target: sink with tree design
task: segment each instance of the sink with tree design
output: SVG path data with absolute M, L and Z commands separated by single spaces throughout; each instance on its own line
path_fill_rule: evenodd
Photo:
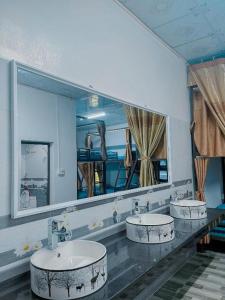
M 171 202 L 170 205 L 170 215 L 174 217 L 175 218 L 193 220 L 202 219 L 207 217 L 207 214 L 206 203 L 201 201 L 195 200 L 189 200 L 183 199 L 185 200 L 180 200 Z
M 30 263 L 31 275 L 31 287 L 33 292 L 37 295 L 43 298 L 48 299 L 62 300 L 67 299 L 77 299 L 92 294 L 101 288 L 105 283 L 107 279 L 107 259 L 105 246 L 97 242 L 84 240 L 76 240 L 60 243 L 56 249 L 52 250 L 45 248 L 41 249 L 32 255 Z
M 174 233 L 174 220 L 171 216 L 160 214 L 155 214 L 147 213 L 145 214 L 140 214 L 132 216 L 126 218 L 126 222 L 127 236 L 130 240 L 141 243 L 162 243 L 170 241 L 174 238 L 175 234 Z

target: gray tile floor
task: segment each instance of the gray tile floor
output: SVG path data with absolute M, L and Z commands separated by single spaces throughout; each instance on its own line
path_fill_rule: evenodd
M 225 254 L 207 251 L 207 252 L 197 254 L 186 264 L 150 299 L 153 300 L 173 300 L 177 299 L 192 300 L 190 299 L 197 300 L 225 300 Z
M 118 296 L 113 299 L 118 300 L 126 299 L 133 300 L 176 300 L 180 299 L 187 300 L 225 300 L 225 254 L 211 251 L 207 251 L 203 253 L 198 253 L 191 257 L 165 284 L 153 295 L 151 293 L 151 285 L 152 277 L 147 274 L 140 280 L 133 285 Z

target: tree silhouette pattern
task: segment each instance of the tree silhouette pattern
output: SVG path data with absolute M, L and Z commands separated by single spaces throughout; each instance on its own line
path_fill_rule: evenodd
M 41 272 L 37 272 L 34 276 L 34 281 L 36 286 L 39 293 L 42 291 L 45 291 L 47 289 L 47 285 L 45 280 L 43 280 L 43 278 L 39 273 Z
M 40 295 L 47 291 L 49 297 L 51 298 L 53 296 L 53 287 L 64 289 L 66 294 L 67 298 L 72 298 L 79 294 L 79 298 L 85 292 L 86 288 L 93 291 L 99 286 L 99 279 L 101 284 L 105 282 L 107 277 L 106 271 L 107 269 L 106 262 L 106 258 L 103 258 L 102 261 L 92 265 L 92 266 L 72 271 L 55 272 L 44 270 L 40 270 L 34 267 L 32 268 L 34 269 L 33 282 L 38 293 Z
M 186 219 L 195 219 L 206 216 L 207 212 L 204 206 L 202 207 L 195 207 L 188 206 L 184 207 L 180 207 L 177 212 L 179 216 L 181 215 Z M 189 218 L 186 218 L 187 217 Z
M 71 272 L 68 271 L 64 272 L 60 272 L 57 276 L 57 278 L 55 282 L 55 285 L 60 288 L 64 288 L 66 289 L 68 298 L 70 297 L 70 290 L 71 288 L 76 286 L 77 281 L 76 280 L 75 272 Z
M 131 225 L 131 234 L 134 234 L 136 240 L 143 241 L 147 240 L 150 243 L 152 238 L 155 242 L 156 238 L 159 242 L 163 241 L 163 239 L 168 239 L 168 237 L 172 238 L 174 230 L 172 225 L 168 224 L 160 226 L 156 226 L 142 225 L 143 226 L 135 225 Z

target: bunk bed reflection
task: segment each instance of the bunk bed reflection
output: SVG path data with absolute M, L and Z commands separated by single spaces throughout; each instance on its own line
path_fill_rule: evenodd
M 125 167 L 124 162 L 124 157 L 118 155 L 118 153 L 114 151 L 107 151 L 107 160 L 102 160 L 101 157 L 100 151 L 88 149 L 82 148 L 84 149 L 78 149 L 78 198 L 82 198 L 96 196 L 129 189 L 138 187 L 139 185 L 138 179 L 139 175 L 139 162 L 136 158 L 136 153 L 137 152 L 133 151 L 133 158 L 131 166 L 129 168 Z
M 107 130 L 107 133 L 120 130 L 125 130 L 124 140 L 123 145 L 106 146 L 105 141 L 105 135 L 104 138 L 104 143 L 102 143 L 102 135 L 98 126 L 98 132 L 88 132 L 85 138 L 85 148 L 78 148 L 77 155 L 78 172 L 77 177 L 77 191 L 78 199 L 112 193 L 114 192 L 132 189 L 140 187 L 140 181 L 139 183 L 141 160 L 137 149 L 136 144 L 132 143 L 132 138 L 130 130 L 128 127 L 122 127 Z M 154 167 L 155 179 L 156 184 L 164 183 L 168 181 L 167 163 L 167 159 L 155 158 L 157 159 L 152 158 L 152 162 Z M 92 136 L 100 137 L 101 147 L 94 148 L 92 138 Z M 101 122 L 100 126 L 104 126 L 103 122 Z M 104 148 L 104 156 L 102 149 Z M 84 126 L 91 126 L 89 124 Z
M 119 145 L 120 149 L 117 151 L 118 145 L 106 147 L 105 135 L 106 133 L 104 121 L 98 121 L 95 123 L 91 123 L 79 126 L 85 127 L 96 125 L 97 129 L 97 132 L 88 132 L 85 137 L 85 148 L 79 148 L 77 152 L 78 170 L 77 180 L 78 192 L 78 199 L 82 198 L 95 196 L 105 194 L 137 187 L 139 186 L 138 177 L 136 176 L 131 177 L 136 178 L 136 182 L 130 179 L 131 172 L 136 175 L 137 173 L 137 162 L 135 162 L 136 158 L 136 147 L 132 155 L 131 135 L 128 127 L 107 128 L 107 133 L 114 131 L 125 131 L 125 138 L 121 145 Z M 96 138 L 96 137 L 100 139 L 97 144 L 101 146 L 94 148 L 92 138 Z M 132 168 L 135 163 L 135 168 Z
M 138 157 L 136 151 L 132 151 L 132 162 L 129 167 L 125 167 L 124 162 L 124 158 L 120 157 L 110 159 L 110 158 L 104 161 L 102 160 L 78 160 L 78 199 L 100 195 L 112 193 L 114 192 L 132 189 L 140 187 L 139 181 L 140 169 L 140 165 L 141 161 Z M 153 160 L 155 175 L 157 184 L 168 182 L 167 160 Z M 88 152 L 88 149 L 79 149 L 77 153 L 82 152 Z

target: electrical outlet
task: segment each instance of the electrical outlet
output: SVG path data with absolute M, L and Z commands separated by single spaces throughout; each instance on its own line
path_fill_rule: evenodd
M 61 168 L 57 170 L 59 171 L 57 172 L 58 176 L 63 177 L 65 176 L 65 169 Z

